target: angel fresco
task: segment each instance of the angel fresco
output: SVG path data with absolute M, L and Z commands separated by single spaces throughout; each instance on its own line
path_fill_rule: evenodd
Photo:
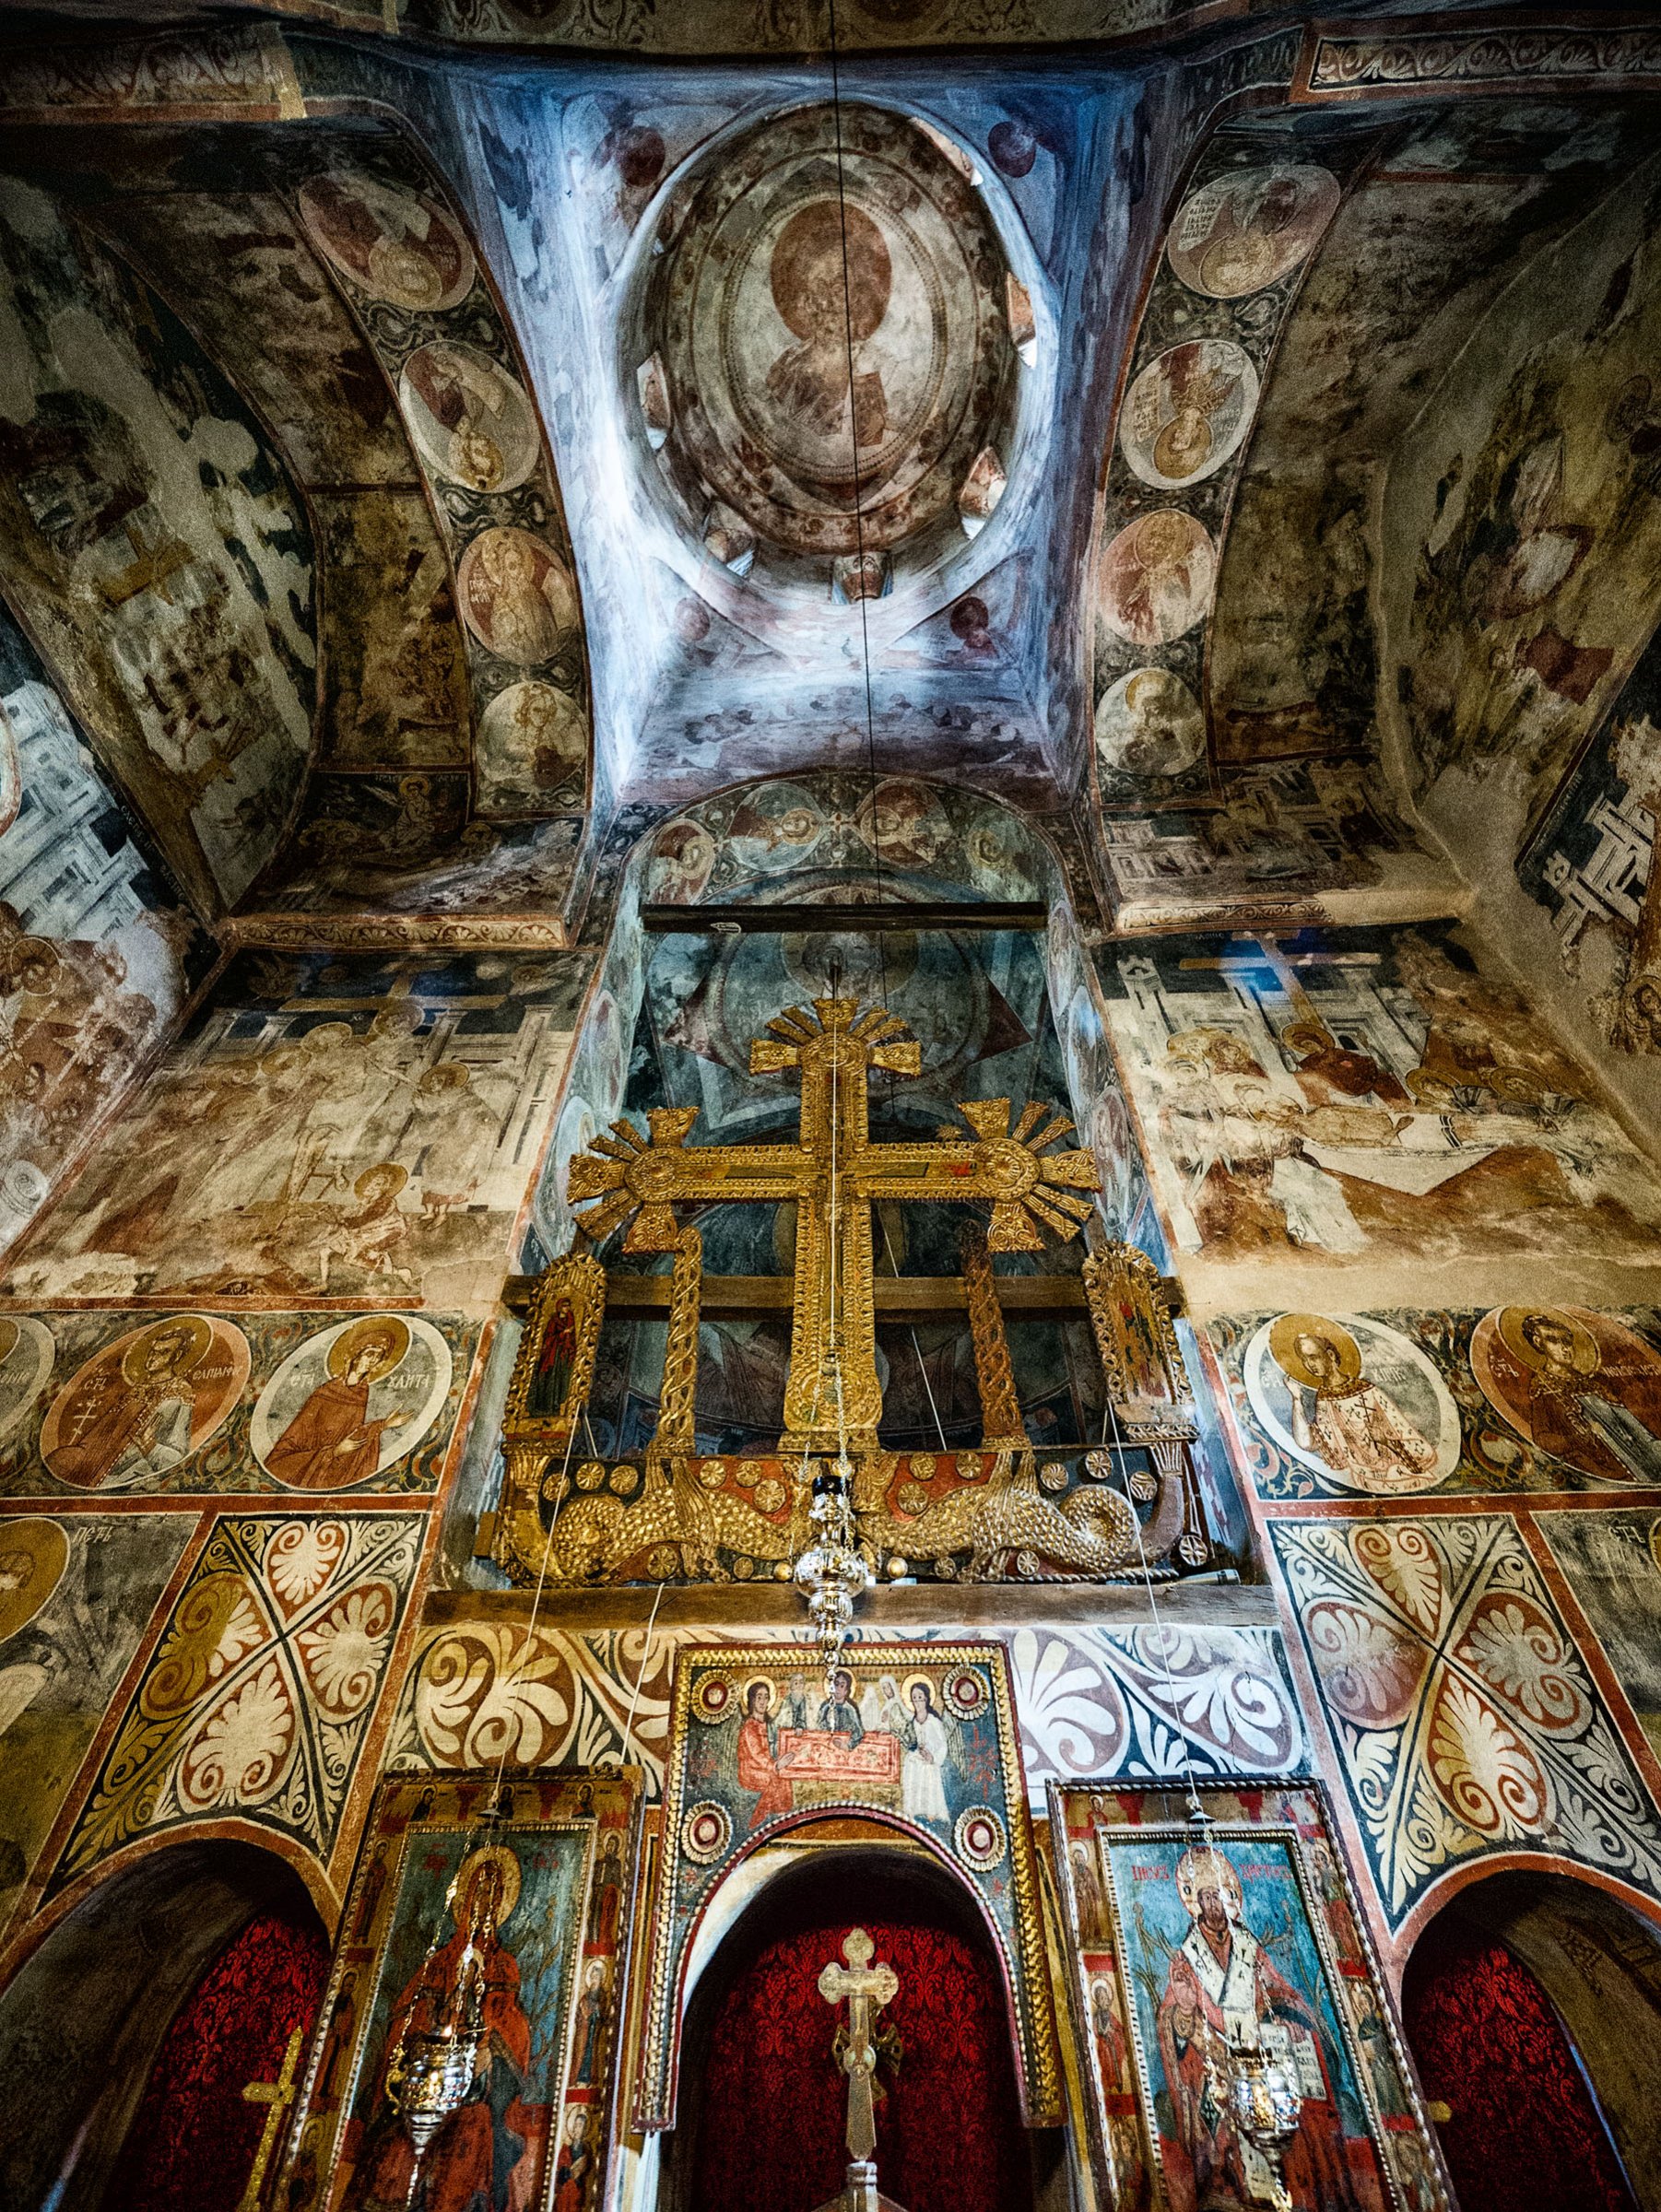
M 943 1711 L 937 1684 L 921 1672 L 903 1680 L 889 1672 L 858 1689 L 851 1670 L 838 1667 L 822 1695 L 814 1697 L 801 1673 L 792 1673 L 781 1700 L 772 1681 L 760 1676 L 746 1684 L 735 1749 L 736 1787 L 749 1800 L 745 1823 L 749 1831 L 797 1807 L 797 1783 L 815 1793 L 828 1783 L 900 1811 L 906 1818 L 938 1830 L 948 1829 L 954 1815 L 954 1793 L 958 1783 L 957 1721 Z

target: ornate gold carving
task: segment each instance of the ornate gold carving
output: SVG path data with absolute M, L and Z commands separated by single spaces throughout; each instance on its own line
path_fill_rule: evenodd
M 1097 1580 L 1122 1571 L 1137 1554 L 1137 1523 L 1131 1508 L 1119 1490 L 1105 1485 L 1082 1488 L 1057 1502 L 1044 1493 L 1030 1447 L 996 1450 L 990 1473 L 983 1482 L 967 1484 L 937 1499 L 917 1516 L 900 1520 L 888 1509 L 887 1493 L 895 1467 L 894 1454 L 880 1453 L 868 1456 L 855 1474 L 854 1500 L 862 1535 L 871 1545 L 914 1558 L 938 1558 L 968 1549 L 967 1580 L 1007 1575 L 1019 1580 Z
M 984 1231 L 976 1225 L 966 1230 L 961 1241 L 962 1275 L 966 1290 L 977 1380 L 981 1400 L 985 1448 L 994 1452 L 1024 1449 L 1028 1441 L 1019 1409 L 1002 1312 Z
M 908 1076 L 919 1073 L 920 1049 L 896 1018 L 848 998 L 825 998 L 783 1012 L 751 1048 L 751 1073 L 800 1071 L 802 1104 L 798 1144 L 689 1147 L 696 1109 L 652 1111 L 648 1143 L 626 1122 L 571 1162 L 568 1193 L 572 1205 L 598 1201 L 580 1226 L 595 1241 L 632 1217 L 623 1248 L 630 1253 L 676 1250 L 675 1202 L 687 1199 L 795 1203 L 797 1210 L 794 1327 L 782 1449 L 787 1453 L 834 1450 L 842 1429 L 856 1449 L 874 1450 L 881 1401 L 875 1359 L 871 1204 L 875 1201 L 991 1202 L 990 1250 L 1041 1249 L 1041 1225 L 1070 1238 L 1091 1210 L 1081 1194 L 1100 1188 L 1089 1151 L 1048 1152 L 1073 1125 L 1030 1103 L 1012 1126 L 1008 1099 L 960 1103 L 973 1137 L 948 1130 L 938 1141 L 873 1145 L 868 1120 L 868 1074 L 872 1066 Z M 833 1335 L 840 1354 L 841 1419 L 824 1383 Z
M 1115 1242 L 1086 1257 L 1083 1267 L 1088 1309 L 1106 1377 L 1108 1396 L 1122 1419 L 1143 1423 L 1185 1413 L 1192 1395 L 1160 1274 L 1148 1255 L 1129 1244 Z
M 506 1445 L 563 1446 L 572 1431 L 591 1390 L 606 1297 L 605 1270 L 592 1255 L 569 1255 L 552 1262 L 536 1282 L 509 1388 L 502 1433 Z
M 660 1466 L 670 1454 L 695 1454 L 695 1391 L 702 1271 L 701 1233 L 694 1226 L 681 1229 L 672 1275 L 671 1303 L 660 1396 L 659 1418 L 648 1455 L 648 1467 Z

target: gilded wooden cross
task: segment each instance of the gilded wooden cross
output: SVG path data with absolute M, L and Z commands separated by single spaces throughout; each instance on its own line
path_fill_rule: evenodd
M 900 1980 L 891 1966 L 885 1962 L 870 1965 L 875 1946 L 868 1933 L 858 1926 L 849 1932 L 841 1947 L 848 1967 L 828 1962 L 817 1983 L 821 1996 L 832 2006 L 848 2002 L 848 2023 L 842 2064 L 849 2080 L 846 2145 L 852 2161 L 869 2161 L 877 2145 L 872 2086 L 877 2056 L 873 2030 L 875 2014 L 896 1996 Z
M 1030 1103 L 1013 1124 L 1009 1099 L 960 1102 L 971 1135 L 946 1128 L 932 1141 L 873 1144 L 869 1133 L 868 1075 L 874 1067 L 910 1077 L 920 1073 L 920 1047 L 898 1019 L 851 998 L 826 998 L 786 1009 L 751 1046 L 751 1074 L 800 1070 L 801 1105 L 798 1142 L 746 1146 L 688 1146 L 698 1109 L 651 1109 L 649 1142 L 623 1120 L 570 1164 L 570 1203 L 600 1202 L 579 1221 L 584 1235 L 598 1241 L 634 1215 L 622 1248 L 630 1254 L 677 1250 L 676 1202 L 794 1202 L 797 1208 L 793 1335 L 785 1399 L 784 1453 L 834 1450 L 842 1429 L 854 1446 L 874 1450 L 882 1401 L 875 1357 L 873 1201 L 991 1202 L 987 1246 L 993 1252 L 1043 1249 L 1039 1224 L 1071 1238 L 1091 1211 L 1083 1193 L 1100 1188 L 1091 1154 L 1079 1148 L 1043 1156 L 1074 1124 Z
M 258 2212 L 265 2180 L 289 2110 L 297 2093 L 296 2071 L 305 2039 L 305 2030 L 296 2027 L 289 2038 L 277 2081 L 273 2082 L 250 2082 L 241 2090 L 244 2100 L 267 2107 L 265 2121 L 248 2180 L 235 2212 Z

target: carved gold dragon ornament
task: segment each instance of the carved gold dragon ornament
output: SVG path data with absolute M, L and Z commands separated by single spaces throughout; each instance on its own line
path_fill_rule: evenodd
M 988 1253 L 1043 1249 L 1044 1228 L 1070 1239 L 1089 1217 L 1098 1173 L 1088 1150 L 1052 1150 L 1073 1124 L 1034 1103 L 1014 1117 L 1007 1098 L 960 1103 L 969 1130 L 942 1129 L 935 1141 L 874 1142 L 869 1133 L 868 1071 L 918 1074 L 920 1047 L 896 1018 L 852 999 L 828 998 L 784 1010 L 751 1045 L 751 1074 L 800 1070 L 802 1100 L 798 1142 L 740 1146 L 689 1146 L 697 1109 L 653 1109 L 646 1139 L 624 1121 L 570 1163 L 569 1201 L 592 1206 L 578 1226 L 592 1243 L 627 1223 L 625 1253 L 675 1253 L 661 1418 L 642 1471 L 586 1459 L 570 1472 L 574 1424 L 591 1385 L 605 1278 L 592 1256 L 555 1261 L 540 1282 L 516 1368 L 504 1430 L 508 1474 L 493 1555 L 517 1582 L 599 1583 L 641 1571 L 721 1578 L 723 1550 L 783 1573 L 807 1543 L 809 1454 L 834 1451 L 843 1432 L 857 1471 L 853 1493 L 864 1547 L 939 1559 L 968 1551 L 968 1573 L 1101 1577 L 1125 1566 L 1137 1548 L 1137 1520 L 1123 1496 L 1106 1486 L 1052 1500 L 1019 1428 Z M 989 1431 L 981 1474 L 914 1514 L 897 1514 L 887 1501 L 898 1458 L 877 1444 L 881 1395 L 875 1358 L 873 1202 L 989 1202 L 990 1226 L 966 1251 L 971 1317 Z M 692 1407 L 702 1262 L 698 1231 L 676 1221 L 677 1202 L 793 1202 L 797 1209 L 795 1294 L 785 1422 L 775 1472 L 738 1487 L 731 1465 L 695 1454 Z M 548 1326 L 579 1295 L 585 1360 L 558 1419 L 538 1427 L 527 1409 L 548 1400 Z M 827 1402 L 825 1376 L 841 1371 L 842 1407 Z

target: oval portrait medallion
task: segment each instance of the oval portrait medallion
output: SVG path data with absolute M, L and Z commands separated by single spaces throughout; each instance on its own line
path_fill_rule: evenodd
M 41 1431 L 41 1459 L 58 1480 L 83 1490 L 154 1488 L 201 1450 L 229 1417 L 248 1379 L 252 1354 L 243 1334 L 225 1318 L 187 1312 L 169 1315 L 124 1335 L 85 1362 L 53 1400 Z
M 1256 369 L 1243 349 L 1230 340 L 1205 337 L 1169 348 L 1137 374 L 1125 402 L 1120 439 L 1127 464 L 1141 480 L 1159 488 L 1172 489 L 1204 480 L 1223 466 L 1244 441 L 1255 410 L 1259 383 Z
M 409 1455 L 431 1430 L 450 1388 L 453 1365 L 449 1347 L 432 1324 L 408 1314 L 375 1314 L 347 1320 L 307 1339 L 288 1357 L 261 1394 L 253 1410 L 250 1441 L 255 1456 L 269 1474 L 289 1489 L 335 1490 L 363 1483 Z
M 498 492 L 515 488 L 528 478 L 537 458 L 539 441 L 534 412 L 524 389 L 501 363 L 476 347 L 459 343 L 436 343 L 418 348 L 406 359 L 400 375 L 400 400 L 406 423 L 420 456 L 433 472 L 477 492 Z
M 1368 1317 L 1297 1312 L 1281 1315 L 1258 1328 L 1247 1347 L 1242 1370 L 1247 1396 L 1259 1423 L 1282 1451 L 1339 1488 L 1381 1497 L 1431 1490 L 1453 1474 L 1460 1460 L 1460 1418 L 1448 1386 L 1426 1353 L 1403 1334 Z
M 772 545 L 795 555 L 873 553 L 898 544 L 946 513 L 1010 407 L 1016 363 L 1006 302 L 1007 263 L 988 214 L 964 175 L 921 127 L 888 111 L 851 105 L 837 114 L 822 106 L 797 110 L 724 145 L 694 193 L 674 244 L 653 271 L 644 312 L 649 344 L 662 359 L 675 403 L 667 443 L 689 486 L 705 484 Z
M 1096 710 L 1095 729 L 1099 762 L 1106 772 L 1140 779 L 1166 778 L 1179 774 L 1197 764 L 1206 750 L 1205 717 L 1194 695 L 1183 679 L 1160 666 L 1136 670 L 1119 678 L 1104 694 Z
M 579 618 L 576 590 L 569 567 L 555 549 L 529 532 L 512 525 L 488 529 L 467 546 L 458 564 L 458 589 L 463 615 L 470 629 L 489 650 L 512 664 L 527 665 L 550 658 Z
M 1244 297 L 1279 280 L 1306 259 L 1337 208 L 1341 189 L 1330 171 L 1315 164 L 1284 164 L 1225 171 L 1197 189 L 1183 205 L 1169 234 L 1168 253 L 1172 270 L 1192 289 L 1215 300 Z
M 1166 507 L 1140 516 L 1119 532 L 1101 555 L 1097 599 L 1103 622 L 1119 636 L 1146 650 L 1179 639 L 1204 618 L 1211 603 L 1217 567 L 1215 547 L 1204 525 L 1195 516 Z
M 374 299 L 413 312 L 436 312 L 457 304 L 472 288 L 476 269 L 472 250 L 459 225 L 433 196 L 359 171 L 342 169 L 313 176 L 299 189 L 300 212 L 309 237 L 334 267 Z

